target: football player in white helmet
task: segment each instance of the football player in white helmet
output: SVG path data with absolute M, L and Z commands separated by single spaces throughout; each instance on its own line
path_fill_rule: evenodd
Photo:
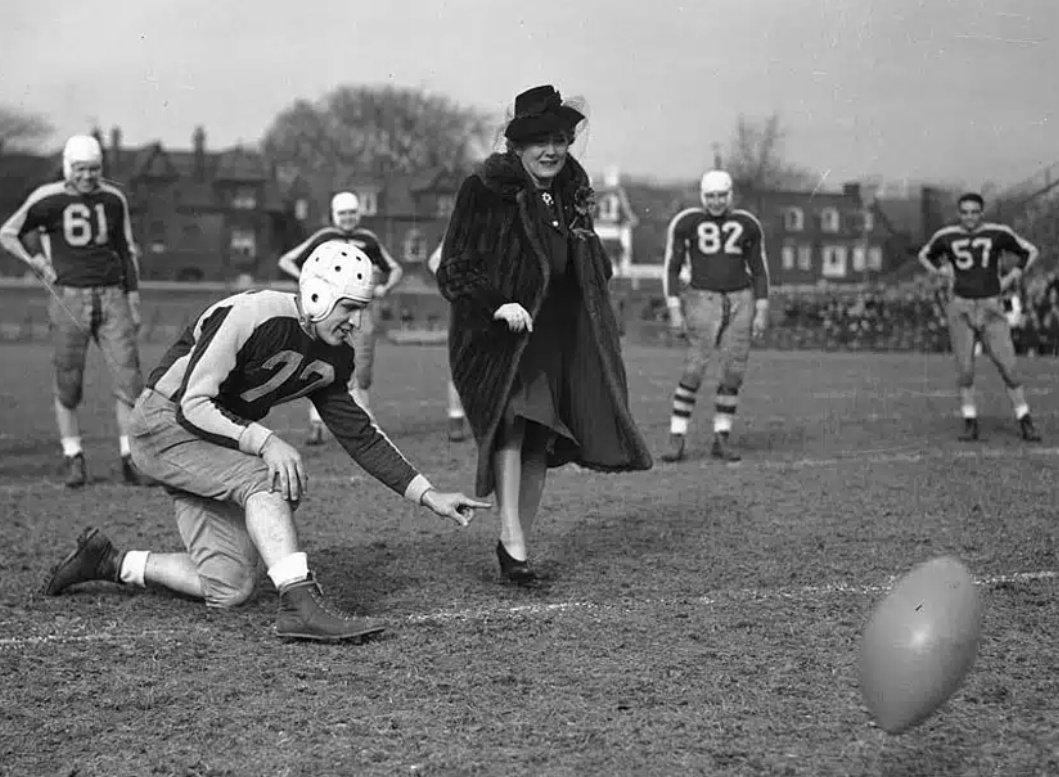
M 713 353 L 721 352 L 721 374 L 715 394 L 712 458 L 733 463 L 742 457 L 728 444 L 753 339 L 763 335 L 768 323 L 769 274 L 761 224 L 749 211 L 733 208 L 733 180 L 727 172 L 712 169 L 702 176 L 700 187 L 701 207 L 687 208 L 676 215 L 668 227 L 663 282 L 672 331 L 687 338 L 685 366 L 674 392 L 668 449 L 661 460 L 674 463 L 685 458 L 685 442 L 700 386 Z M 690 265 L 690 280 L 686 289 L 680 290 L 680 276 L 686 265 Z
M 0 229 L 0 245 L 27 264 L 50 287 L 55 297 L 49 312 L 55 354 L 54 407 L 64 461 L 65 485 L 74 488 L 85 486 L 88 479 L 77 411 L 83 396 L 83 380 L 86 352 L 91 340 L 97 341 L 114 380 L 122 476 L 129 485 L 145 484 L 131 462 L 128 429 L 132 407 L 143 386 L 136 335 L 141 322 L 138 266 L 126 196 L 115 186 L 102 180 L 103 153 L 98 140 L 88 135 L 74 135 L 67 140 L 62 155 L 63 180 L 37 187 Z M 22 239 L 37 232 L 44 247 L 44 255 L 31 255 Z
M 292 513 L 308 491 L 307 469 L 298 451 L 262 423 L 273 407 L 307 396 L 337 439 L 362 468 L 401 496 L 465 527 L 476 510 L 490 505 L 456 492 L 439 492 L 416 470 L 350 395 L 346 386 L 355 364 L 349 341 L 374 296 L 370 258 L 343 240 L 318 246 L 304 264 L 297 295 L 271 289 L 236 294 L 212 305 L 188 327 L 152 373 L 134 411 L 133 456 L 142 470 L 168 487 L 186 552 L 119 551 L 97 527 L 84 530 L 75 549 L 53 569 L 43 592 L 55 596 L 80 583 L 99 580 L 140 587 L 155 584 L 205 601 L 208 606 L 227 609 L 248 601 L 255 592 L 259 559 L 281 595 L 275 633 L 282 638 L 323 641 L 360 640 L 385 628 L 379 620 L 345 614 L 325 602 L 298 541 Z
M 389 253 L 373 232 L 360 226 L 362 212 L 360 199 L 354 192 L 342 191 L 333 196 L 330 204 L 331 225 L 321 229 L 280 257 L 277 264 L 282 271 L 294 278 L 298 278 L 303 264 L 311 253 L 319 246 L 328 241 L 341 240 L 356 246 L 366 253 L 374 265 L 375 298 L 383 298 L 402 280 L 403 271 L 400 265 Z M 376 310 L 369 308 L 360 327 L 355 331 L 353 344 L 356 354 L 356 368 L 349 388 L 355 401 L 371 415 L 370 390 L 373 380 L 374 357 L 377 334 Z M 310 406 L 310 429 L 306 444 L 317 445 L 324 443 L 324 425 L 314 408 Z

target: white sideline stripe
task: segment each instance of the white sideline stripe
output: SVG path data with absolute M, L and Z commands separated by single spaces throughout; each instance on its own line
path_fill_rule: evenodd
M 774 589 L 747 588 L 716 592 L 701 596 L 688 598 L 648 600 L 610 604 L 587 601 L 576 601 L 435 611 L 430 613 L 408 615 L 403 620 L 410 624 L 489 620 L 493 618 L 526 618 L 578 611 L 631 611 L 663 606 L 696 605 L 708 607 L 729 602 L 743 603 L 760 601 L 816 599 L 823 596 L 844 595 L 863 596 L 887 592 L 900 576 L 894 576 L 884 585 L 855 585 L 847 583 L 833 583 L 820 586 L 783 587 Z M 37 636 L 0 638 L 0 649 L 55 644 L 134 641 L 139 639 L 185 637 L 194 632 L 212 636 L 215 630 L 201 627 L 194 629 L 151 629 L 134 632 L 111 631 L 87 633 L 50 634 Z M 1058 571 L 1035 571 L 996 575 L 976 579 L 974 583 L 983 587 L 1059 579 Z
M 1025 447 L 1019 448 L 982 448 L 963 450 L 948 450 L 914 451 L 906 447 L 875 450 L 853 450 L 839 456 L 786 459 L 745 459 L 740 462 L 722 465 L 709 459 L 697 463 L 658 464 L 659 468 L 726 468 L 737 469 L 754 468 L 777 469 L 827 467 L 851 463 L 861 464 L 865 462 L 877 464 L 912 463 L 950 458 L 955 459 L 1012 459 L 1059 456 L 1059 447 Z M 71 490 L 58 481 L 35 480 L 20 483 L 0 484 L 0 495 L 14 495 L 31 493 L 37 490 L 64 492 L 74 495 L 85 495 L 101 490 L 129 491 L 131 487 L 117 482 L 104 482 L 91 484 L 83 489 Z M 310 489 L 314 484 L 333 485 L 348 485 L 366 481 L 370 477 L 361 473 L 330 475 L 310 477 Z M 573 465 L 568 465 L 554 471 L 552 475 L 604 475 Z

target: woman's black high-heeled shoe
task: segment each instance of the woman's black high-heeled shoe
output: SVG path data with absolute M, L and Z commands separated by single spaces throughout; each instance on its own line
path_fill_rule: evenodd
M 508 580 L 520 586 L 532 587 L 540 584 L 540 579 L 535 571 L 529 566 L 528 561 L 514 559 L 507 551 L 502 542 L 498 540 L 496 551 L 502 575 Z

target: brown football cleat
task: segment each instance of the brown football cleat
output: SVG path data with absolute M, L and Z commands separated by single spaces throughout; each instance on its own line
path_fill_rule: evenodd
M 686 435 L 673 433 L 669 437 L 669 446 L 667 451 L 661 455 L 661 461 L 669 463 L 679 462 L 684 459 L 685 455 Z
M 726 431 L 715 434 L 711 450 L 711 454 L 712 458 L 729 463 L 737 462 L 741 460 L 741 455 L 729 446 L 729 435 Z
M 98 528 L 86 528 L 78 538 L 76 549 L 51 569 L 50 575 L 43 588 L 43 594 L 50 596 L 59 595 L 70 586 L 85 582 L 100 581 L 119 583 L 122 561 L 125 554 L 115 549 L 112 543 Z
M 383 623 L 374 619 L 360 617 L 344 612 L 330 604 L 324 598 L 322 590 L 311 573 L 308 579 L 284 586 L 280 591 L 279 612 L 276 623 L 276 634 L 284 639 L 326 642 L 350 641 L 359 642 L 368 636 L 382 632 L 385 628 Z

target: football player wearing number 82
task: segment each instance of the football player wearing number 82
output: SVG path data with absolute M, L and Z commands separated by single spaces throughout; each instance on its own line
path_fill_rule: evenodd
M 663 283 L 671 327 L 675 334 L 687 336 L 685 367 L 674 393 L 670 426 L 669 448 L 661 457 L 663 461 L 674 462 L 684 458 L 686 436 L 699 389 L 711 356 L 716 350 L 722 353 L 721 374 L 715 397 L 714 434 L 711 456 L 724 462 L 736 462 L 742 457 L 728 445 L 750 351 L 751 339 L 761 338 L 768 324 L 769 276 L 762 228 L 757 218 L 746 210 L 732 208 L 733 183 L 729 173 L 713 169 L 703 176 L 700 187 L 702 207 L 689 208 L 676 215 L 668 227 Z M 690 283 L 679 295 L 680 274 L 686 263 L 690 265 Z
M 980 434 L 973 386 L 975 346 L 977 340 L 996 366 L 1007 389 L 1023 440 L 1035 442 L 1041 439 L 1033 423 L 1016 364 L 1016 355 L 1002 299 L 1003 292 L 1015 285 L 1037 258 L 1039 249 L 1005 225 L 983 221 L 984 200 L 978 193 L 965 193 L 957 200 L 959 223 L 938 229 L 918 254 L 919 262 L 933 275 L 946 278 L 953 288 L 946 310 L 951 344 L 957 367 L 957 380 L 964 426 L 960 439 L 964 441 L 978 440 Z M 1002 277 L 1000 260 L 1005 251 L 1017 256 L 1021 262 Z
M 136 337 L 140 324 L 139 275 L 127 201 L 121 190 L 102 179 L 102 150 L 95 137 L 78 135 L 68 139 L 63 152 L 63 180 L 38 187 L 0 229 L 0 245 L 31 267 L 43 281 L 53 285 L 49 311 L 54 348 L 55 382 L 55 411 L 64 457 L 66 486 L 79 488 L 87 481 L 77 411 L 82 398 L 86 350 L 90 339 L 96 340 L 110 368 L 117 398 L 116 409 L 124 481 L 135 486 L 145 483 L 131 464 L 128 431 L 131 408 L 143 386 Z M 40 233 L 45 255 L 30 255 L 22 238 L 33 232 Z
M 309 478 L 299 452 L 261 422 L 272 408 L 307 396 L 338 441 L 362 468 L 403 497 L 465 527 L 477 509 L 490 506 L 459 493 L 438 492 L 404 457 L 346 389 L 354 368 L 353 335 L 376 292 L 371 261 L 363 251 L 344 241 L 330 241 L 316 248 L 302 267 L 297 295 L 274 290 L 249 291 L 229 297 L 207 308 L 167 352 L 134 406 L 132 432 L 135 465 L 166 486 L 174 502 L 177 526 L 187 552 L 118 551 L 98 529 L 86 528 L 74 550 L 54 568 L 44 593 L 55 596 L 74 584 L 100 580 L 142 587 L 152 584 L 204 600 L 209 607 L 228 608 L 247 602 L 256 590 L 259 560 L 281 595 L 276 633 L 283 638 L 325 641 L 359 640 L 384 628 L 378 620 L 348 614 L 326 603 L 298 543 L 292 512 L 306 493 Z

